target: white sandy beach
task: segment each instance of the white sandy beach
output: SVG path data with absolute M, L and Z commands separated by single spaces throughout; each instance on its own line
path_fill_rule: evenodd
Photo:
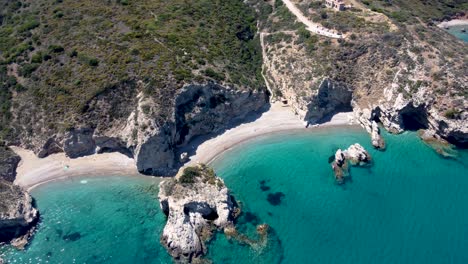
M 50 181 L 79 176 L 110 176 L 117 175 L 136 176 L 140 175 L 137 170 L 135 165 L 134 160 L 120 153 L 109 153 L 99 154 L 73 159 L 66 157 L 64 153 L 54 154 L 42 159 L 37 158 L 32 151 L 27 150 L 17 147 L 11 147 L 22 159 L 17 170 L 17 175 L 15 183 L 28 189 L 31 189 L 39 185 Z M 292 130 L 305 130 L 305 124 L 294 114 L 289 106 L 284 106 L 280 103 L 274 103 L 270 109 L 254 121 L 242 124 L 226 131 L 219 135 L 203 142 L 197 147 L 194 145 L 187 146 L 188 149 L 192 148 L 194 155 L 191 156 L 188 164 L 193 164 L 199 162 L 204 163 L 208 163 L 220 154 L 238 144 L 245 141 L 259 136 L 281 131 Z M 334 116 L 330 121 L 318 126 L 347 125 L 351 124 L 351 113 L 341 113 Z M 314 129 L 318 125 L 312 125 L 307 129 Z
M 438 27 L 443 28 L 455 26 L 461 26 L 465 25 L 468 26 L 468 19 L 456 19 L 448 21 L 441 22 L 443 23 L 438 24 Z
M 126 175 L 131 176 L 140 175 L 137 170 L 134 161 L 130 158 L 120 153 L 107 153 L 99 154 L 73 159 L 66 157 L 64 153 L 53 154 L 45 158 L 40 159 L 31 151 L 16 147 L 10 147 L 21 157 L 21 161 L 17 169 L 17 175 L 15 183 L 29 190 L 39 185 L 50 181 L 79 176 L 99 176 Z
M 299 130 L 314 129 L 318 127 L 323 127 L 335 125 L 349 125 L 353 124 L 352 117 L 352 112 L 348 113 L 340 113 L 333 116 L 331 120 L 325 123 L 318 125 L 312 125 L 305 129 L 306 124 L 297 117 L 289 106 L 284 106 L 280 103 L 274 103 L 269 110 L 261 115 L 261 117 L 250 123 L 245 123 L 226 131 L 222 134 L 218 136 L 205 141 L 195 149 L 195 154 L 191 156 L 188 164 L 201 163 L 208 163 L 214 159 L 218 155 L 242 142 L 262 135 L 289 130 Z

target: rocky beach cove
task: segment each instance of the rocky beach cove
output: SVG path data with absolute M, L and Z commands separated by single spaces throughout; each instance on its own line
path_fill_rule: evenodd
M 388 253 L 390 263 L 426 262 L 446 255 L 456 264 L 466 259 L 457 245 L 466 242 L 456 234 L 463 233 L 464 205 L 453 202 L 465 199 L 453 177 L 466 174 L 468 141 L 466 32 L 466 4 L 440 0 L 428 5 L 418 0 L 392 2 L 351 0 L 192 1 L 110 1 L 106 3 L 62 1 L 0 1 L 0 243 L 0 262 L 57 262 L 62 258 L 75 263 L 115 263 L 121 251 L 123 262 L 166 263 L 171 259 L 184 263 L 304 263 L 308 245 L 317 263 L 371 263 Z M 356 248 L 343 246 L 344 261 L 322 247 L 353 240 Z M 426 251 L 401 242 L 406 233 L 425 240 L 405 239 L 426 246 Z M 443 195 L 445 189 L 452 194 L 426 208 L 422 201 Z M 381 238 L 388 247 L 362 252 Z M 93 219 L 107 219 L 100 211 L 109 215 L 109 225 L 94 225 Z M 369 222 L 369 233 L 359 227 L 360 217 Z M 132 226 L 128 235 L 117 230 L 123 224 Z M 453 230 L 442 215 L 456 219 Z M 88 248 L 92 243 L 102 243 L 102 250 Z M 418 185 L 412 196 L 404 190 Z M 88 195 L 96 195 L 96 201 L 82 198 Z M 432 233 L 432 227 L 445 233 Z M 373 207 L 375 215 L 364 209 Z M 439 244 L 441 255 L 434 253 Z M 379 230 L 391 230 L 396 236 Z M 63 190 L 70 190 L 69 200 Z M 87 248 L 92 254 L 83 256 Z

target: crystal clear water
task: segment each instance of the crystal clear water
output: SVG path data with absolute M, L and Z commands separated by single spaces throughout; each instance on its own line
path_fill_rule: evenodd
M 41 221 L 33 239 L 26 251 L 21 252 L 8 247 L 3 248 L 3 258 L 13 263 L 170 263 L 170 258 L 159 242 L 159 237 L 165 222 L 165 217 L 159 209 L 159 205 L 155 199 L 156 190 L 150 188 L 156 181 L 150 178 L 122 177 L 113 177 L 97 178 L 93 177 L 49 183 L 33 190 L 32 194 L 36 201 L 41 214 Z
M 468 151 L 460 151 L 457 160 L 443 159 L 418 139 L 414 132 L 397 136 L 384 134 L 388 147 L 384 153 L 371 149 L 368 135 L 359 128 L 331 128 L 306 132 L 279 134 L 256 139 L 240 145 L 224 154 L 212 164 L 240 202 L 243 210 L 238 226 L 239 231 L 255 239 L 255 226 L 263 222 L 272 227 L 267 245 L 254 248 L 228 239 L 219 234 L 210 243 L 209 258 L 215 263 L 255 264 L 262 263 L 468 263 Z M 158 242 L 165 220 L 154 197 L 155 189 L 147 190 L 154 180 L 127 177 L 87 179 L 86 184 L 80 181 L 52 183 L 34 190 L 33 194 L 42 213 L 42 221 L 29 248 L 23 252 L 3 247 L 4 258 L 14 263 L 39 263 L 39 259 L 51 263 L 171 263 L 170 259 Z M 339 148 L 345 148 L 357 142 L 367 148 L 373 157 L 374 165 L 368 168 L 351 168 L 352 181 L 343 186 L 334 185 L 333 173 L 327 159 Z
M 468 42 L 468 29 L 468 25 L 463 25 L 465 26 L 457 26 L 449 27 L 451 28 L 447 31 L 451 34 L 457 37 L 458 38 L 462 39 L 463 41 Z M 462 29 L 465 29 L 467 32 L 462 32 Z
M 457 160 L 443 159 L 417 138 L 416 133 L 406 133 L 402 135 L 385 135 L 389 147 L 384 153 L 372 149 L 368 135 L 359 130 L 329 129 L 317 132 L 273 136 L 249 142 L 225 154 L 213 164 L 218 174 L 222 176 L 235 195 L 243 204 L 243 210 L 253 213 L 258 222 L 267 222 L 276 233 L 281 247 L 270 253 L 284 263 L 468 263 L 468 152 L 461 152 Z M 357 142 L 368 149 L 374 160 L 374 165 L 369 168 L 351 168 L 352 181 L 343 186 L 335 185 L 328 159 L 338 148 L 345 148 Z M 225 240 L 213 241 L 213 255 L 229 254 L 229 259 L 221 263 L 254 263 L 245 248 L 227 247 Z M 280 202 L 269 198 L 281 196 Z

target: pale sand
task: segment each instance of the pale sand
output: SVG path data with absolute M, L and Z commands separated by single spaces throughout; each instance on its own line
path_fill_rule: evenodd
M 37 158 L 32 151 L 27 150 L 17 147 L 11 147 L 22 159 L 17 170 L 17 175 L 15 183 L 29 190 L 40 185 L 51 181 L 80 176 L 113 176 L 117 175 L 128 176 L 140 176 L 135 165 L 134 160 L 120 153 L 109 153 L 99 154 L 73 159 L 66 157 L 64 153 L 53 154 L 43 159 Z M 306 124 L 297 117 L 288 106 L 284 106 L 280 103 L 274 103 L 268 111 L 264 113 L 254 121 L 242 124 L 226 131 L 215 137 L 207 140 L 198 145 L 196 141 L 185 147 L 190 152 L 194 152 L 187 165 L 198 163 L 208 163 L 220 154 L 238 144 L 245 141 L 259 136 L 281 131 L 292 130 L 306 130 L 305 126 Z M 336 115 L 328 122 L 318 125 L 311 125 L 308 129 L 312 129 L 318 126 L 343 125 L 347 125 L 351 124 L 351 113 L 341 113 Z
M 68 179 L 72 177 L 82 176 L 110 176 L 114 175 L 133 176 L 142 175 L 137 172 L 134 160 L 120 153 L 109 153 L 99 154 L 73 159 L 66 157 L 64 153 L 53 154 L 43 159 L 38 158 L 32 151 L 17 147 L 10 147 L 21 157 L 21 161 L 17 170 L 17 175 L 15 183 L 29 190 L 42 184 L 48 182 L 61 179 Z
M 439 24 L 438 23 L 438 27 L 442 28 L 455 26 L 459 26 L 466 25 L 468 26 L 468 19 L 453 19 L 455 20 L 446 21 Z
M 308 129 L 305 122 L 300 120 L 293 112 L 289 106 L 284 106 L 280 103 L 274 103 L 268 111 L 264 113 L 257 119 L 253 122 L 242 124 L 226 131 L 222 134 L 216 137 L 207 140 L 198 146 L 187 146 L 187 150 L 191 148 L 196 152 L 190 158 L 186 165 L 201 163 L 209 163 L 222 153 L 244 141 L 260 136 L 277 132 L 293 130 L 302 130 L 313 129 L 318 127 L 322 127 L 340 125 L 353 125 L 352 112 L 346 113 L 339 113 L 332 117 L 330 121 L 317 125 L 310 125 Z

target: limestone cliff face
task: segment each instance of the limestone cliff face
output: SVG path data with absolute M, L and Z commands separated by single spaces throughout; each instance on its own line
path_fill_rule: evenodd
M 11 182 L 15 181 L 16 175 L 16 169 L 21 159 L 21 158 L 8 148 L 2 147 L 0 147 L 1 148 L 0 153 L 0 180 L 5 180 Z
M 26 244 L 31 233 L 31 229 L 37 220 L 38 218 L 38 212 L 33 206 L 31 196 L 25 191 L 9 182 L 0 179 L 0 242 L 9 242 L 16 247 L 23 248 Z
M 139 129 L 134 138 L 127 138 L 127 146 L 135 145 L 134 154 L 138 170 L 146 173 L 158 175 L 175 174 L 174 166 L 177 161 L 174 155 L 176 148 L 185 144 L 196 136 L 221 131 L 234 120 L 242 120 L 247 114 L 260 109 L 267 103 L 267 96 L 263 91 L 238 90 L 213 83 L 203 85 L 194 84 L 185 86 L 175 97 L 172 114 L 169 120 L 162 125 L 157 124 L 155 120 L 151 118 L 151 114 L 145 113 L 141 105 L 151 108 L 157 107 L 150 100 L 144 99 L 139 103 L 141 111 L 135 111 L 131 115 L 124 131 L 135 130 L 134 116 L 138 115 L 138 124 L 146 129 Z
M 53 153 L 62 152 L 72 158 L 105 152 L 120 152 L 134 158 L 139 171 L 147 174 L 158 175 L 175 175 L 178 160 L 173 155 L 177 148 L 184 145 L 194 137 L 222 130 L 232 122 L 242 120 L 248 114 L 264 107 L 268 102 L 268 97 L 265 91 L 261 91 L 236 88 L 213 83 L 187 85 L 175 94 L 166 96 L 163 103 L 151 96 L 147 96 L 141 91 L 144 85 L 141 81 L 119 89 L 128 91 L 115 92 L 111 91 L 101 95 L 90 102 L 81 127 L 75 127 L 63 132 L 53 134 L 39 133 L 34 138 L 30 137 L 23 139 L 21 146 L 34 149 L 39 157 L 44 157 Z
M 468 81 L 468 69 L 466 59 L 467 46 L 434 26 L 426 25 L 393 25 L 392 31 L 385 27 L 375 30 L 383 24 L 369 24 L 367 28 L 354 29 L 360 33 L 349 34 L 344 39 L 338 40 L 316 35 L 296 29 L 278 11 L 271 14 L 263 28 L 263 50 L 265 59 L 264 72 L 274 98 L 287 100 L 299 117 L 312 123 L 319 121 L 331 113 L 339 111 L 353 111 L 357 120 L 372 136 L 373 145 L 379 148 L 386 147 L 379 135 L 379 128 L 373 123 L 381 123 L 384 128 L 393 133 L 399 133 L 405 130 L 413 130 L 426 129 L 437 138 L 443 139 L 462 147 L 468 147 L 468 102 L 466 94 Z M 346 15 L 359 19 L 359 15 L 346 10 Z

